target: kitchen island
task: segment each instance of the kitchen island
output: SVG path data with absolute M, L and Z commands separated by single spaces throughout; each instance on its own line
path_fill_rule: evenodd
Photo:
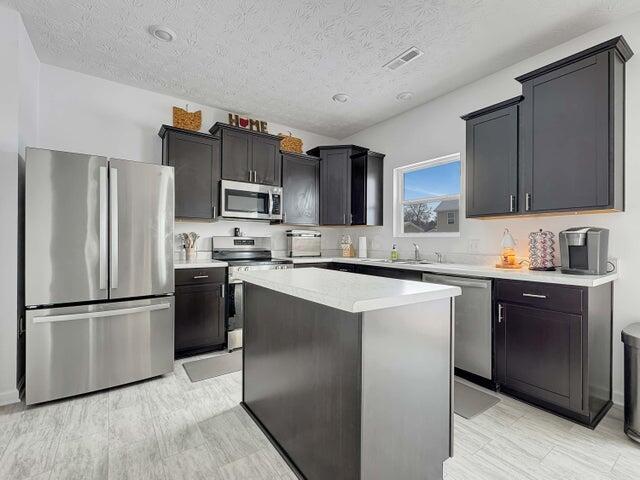
M 452 330 L 453 298 L 461 293 L 460 288 L 312 268 L 243 272 L 238 275 L 245 282 L 244 299 L 245 310 L 243 364 L 243 405 L 300 477 L 311 480 L 346 479 L 442 479 L 442 462 L 451 456 L 453 428 L 452 377 Z

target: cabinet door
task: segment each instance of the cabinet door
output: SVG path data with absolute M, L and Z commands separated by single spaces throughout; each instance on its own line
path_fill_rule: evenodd
M 350 193 L 351 177 L 351 162 L 349 149 L 330 149 L 321 151 L 321 160 L 320 165 L 321 181 L 320 185 L 321 191 L 320 199 L 321 203 L 321 207 L 320 212 L 322 225 L 349 225 L 351 212 L 351 197 Z
M 218 193 L 220 174 L 220 162 L 219 141 L 215 139 L 208 139 L 183 133 L 169 132 L 168 137 L 167 164 L 175 168 L 175 217 L 180 218 L 211 219 L 217 214 Z
M 582 316 L 500 302 L 498 308 L 498 316 L 494 331 L 496 335 L 496 378 L 498 382 L 512 390 L 553 405 L 579 412 L 583 411 L 582 382 Z
M 518 174 L 518 105 L 511 106 L 468 120 L 466 124 L 466 217 L 506 214 L 517 212 Z
M 601 208 L 609 205 L 609 94 L 608 53 L 604 52 L 530 80 L 523 84 L 522 125 L 522 201 L 526 211 L 575 210 Z
M 247 133 L 224 129 L 222 131 L 222 178 L 226 180 L 231 180 L 249 182 L 252 168 L 251 163 L 251 136 Z
M 319 159 L 308 158 L 292 155 L 282 154 L 283 208 L 283 223 L 295 225 L 318 225 L 319 219 Z
M 198 285 L 177 285 L 175 293 L 175 352 L 180 352 L 217 346 L 225 342 L 225 319 L 224 286 L 223 282 Z
M 256 135 L 251 135 L 251 157 L 252 161 L 251 168 L 254 172 L 253 182 L 263 184 L 280 186 L 281 182 L 281 165 L 280 142 L 271 138 L 266 138 Z

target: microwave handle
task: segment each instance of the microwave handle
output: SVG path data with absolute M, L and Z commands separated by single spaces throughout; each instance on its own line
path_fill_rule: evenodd
M 271 190 L 269 190 L 269 205 L 268 209 L 270 217 L 273 213 L 273 198 Z

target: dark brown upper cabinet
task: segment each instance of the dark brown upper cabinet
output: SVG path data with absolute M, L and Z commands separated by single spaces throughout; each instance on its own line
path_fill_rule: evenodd
M 288 152 L 282 152 L 282 175 L 283 197 L 283 223 L 293 225 L 301 225 L 314 226 L 319 224 L 320 174 L 320 162 L 319 158 L 307 155 Z
M 210 128 L 210 133 L 221 139 L 222 179 L 271 185 L 281 185 L 281 166 L 280 143 L 281 137 L 274 135 L 252 131 L 218 122 Z
M 173 166 L 175 170 L 175 218 L 211 220 L 216 218 L 218 213 L 220 170 L 220 141 L 208 134 L 191 131 L 163 125 L 158 133 L 163 142 L 162 153 L 162 161 L 163 165 Z
M 519 105 L 523 98 L 519 96 L 500 103 L 468 114 L 462 117 L 466 122 L 466 217 L 502 215 L 518 213 L 518 137 Z
M 634 55 L 624 38 L 620 36 L 516 78 L 522 84 L 523 98 L 516 109 L 509 106 L 498 109 L 509 116 L 494 118 L 471 114 L 463 117 L 467 122 L 467 217 L 554 212 L 599 211 L 624 211 L 624 151 L 625 63 Z M 512 159 L 514 149 L 513 118 L 518 118 L 517 149 L 517 189 L 513 189 Z M 512 209 L 513 201 L 510 196 L 517 190 L 516 207 Z M 488 119 L 494 124 L 477 123 Z M 490 187 L 488 181 L 492 176 L 495 182 Z M 500 164 L 507 168 L 506 172 L 499 169 Z M 504 195 L 510 195 L 506 203 Z
M 351 157 L 351 225 L 383 226 L 383 163 L 384 155 L 370 150 L 357 153 Z
M 623 37 L 617 37 L 580 53 L 517 78 L 523 87 L 522 121 L 521 125 L 522 159 L 521 179 L 522 185 L 522 199 L 525 211 L 536 212 L 567 210 L 624 210 L 624 135 L 625 63 L 633 54 Z
M 307 152 L 307 154 L 320 157 L 320 225 L 382 225 L 383 155 L 355 145 L 319 146 Z

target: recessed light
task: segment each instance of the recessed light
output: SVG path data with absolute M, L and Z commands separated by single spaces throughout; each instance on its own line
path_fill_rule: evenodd
M 176 33 L 171 29 L 165 26 L 159 25 L 153 25 L 149 27 L 149 33 L 157 39 L 162 41 L 169 42 L 173 41 L 176 37 Z
M 396 97 L 398 101 L 407 101 L 412 99 L 413 97 L 413 93 L 408 91 L 407 91 L 399 93 Z
M 344 103 L 348 102 L 350 98 L 349 95 L 348 95 L 344 93 L 340 93 L 333 95 L 332 100 L 339 103 Z

